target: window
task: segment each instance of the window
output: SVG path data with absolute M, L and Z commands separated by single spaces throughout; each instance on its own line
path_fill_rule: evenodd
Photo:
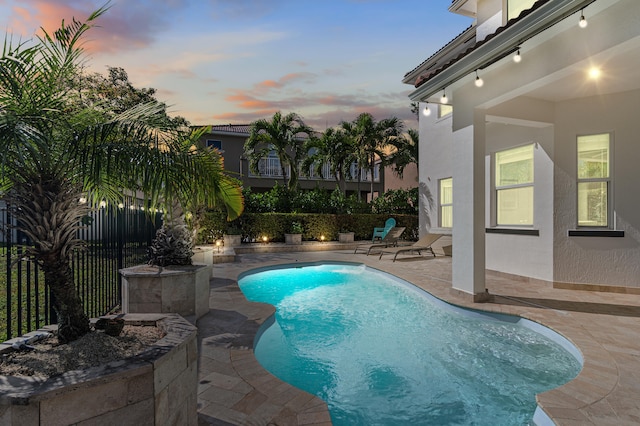
M 439 108 L 438 109 L 438 118 L 441 118 L 451 114 L 453 110 L 453 107 L 450 105 L 444 104 L 440 104 Z
M 577 200 L 578 226 L 593 227 L 609 227 L 609 214 L 610 174 L 610 134 L 599 134 L 595 135 L 580 136 L 577 139 Z
M 453 217 L 452 215 L 453 205 L 452 182 L 452 178 L 440 179 L 439 190 L 439 198 L 440 212 L 439 216 L 440 220 L 440 227 L 445 228 L 452 228 Z
M 513 19 L 518 17 L 521 12 L 532 7 L 537 0 L 507 0 L 507 20 Z
M 214 148 L 218 150 L 218 151 L 222 151 L 222 141 L 218 140 L 211 140 L 207 139 L 206 142 L 206 147 L 209 148 Z
M 533 225 L 534 173 L 533 162 L 534 144 L 528 145 L 499 152 L 495 154 L 495 177 L 496 199 L 496 219 L 497 225 Z

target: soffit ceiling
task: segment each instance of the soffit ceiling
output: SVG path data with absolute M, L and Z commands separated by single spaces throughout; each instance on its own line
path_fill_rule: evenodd
M 640 89 L 640 37 L 596 57 L 590 58 L 580 63 L 575 65 L 562 76 L 550 81 L 528 92 L 527 96 L 547 101 L 556 102 L 570 99 L 587 97 Z M 597 66 L 601 71 L 601 76 L 597 79 L 590 79 L 588 73 L 591 66 Z

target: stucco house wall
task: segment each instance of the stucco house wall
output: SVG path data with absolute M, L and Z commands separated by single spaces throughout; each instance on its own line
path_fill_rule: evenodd
M 453 41 L 405 76 L 405 82 L 417 86 L 410 99 L 421 102 L 421 108 L 438 102 L 445 90 L 454 112 L 445 125 L 432 117 L 420 116 L 421 163 L 420 179 L 437 199 L 438 179 L 453 175 L 454 246 L 453 287 L 478 296 L 484 292 L 483 274 L 484 268 L 552 282 L 632 287 L 640 292 L 640 200 L 637 193 L 640 180 L 640 146 L 637 141 L 640 130 L 640 59 L 640 2 L 629 0 L 617 0 L 532 2 L 531 8 L 512 21 L 500 21 L 502 1 L 455 2 L 468 10 L 477 5 L 477 40 L 488 40 L 472 49 Z M 577 229 L 577 136 L 610 132 L 612 136 L 610 204 L 613 218 L 608 229 L 581 228 L 588 236 L 568 235 Z M 520 228 L 502 229 L 495 222 L 492 156 L 494 152 L 534 142 L 534 224 L 523 233 Z M 437 208 L 429 217 L 421 217 L 421 225 L 433 231 L 438 222 Z M 599 80 L 589 79 L 587 72 L 592 65 L 600 65 L 603 74 Z M 589 20 L 588 29 L 577 26 L 583 8 Z M 540 19 L 551 19 L 555 14 L 554 23 L 534 30 Z M 522 50 L 522 62 L 511 61 L 514 52 Z M 474 85 L 477 74 L 486 82 L 481 88 Z M 505 27 L 492 34 L 499 24 Z
M 640 133 L 640 119 L 636 116 L 640 108 L 640 90 L 630 92 L 559 102 L 556 107 L 557 122 L 556 127 L 556 139 L 563 142 L 556 145 L 554 208 L 556 212 L 554 250 L 555 254 L 554 280 L 559 282 L 586 283 L 640 287 L 640 145 L 638 141 Z M 624 231 L 624 237 L 568 237 L 567 231 L 576 228 L 576 160 L 575 145 L 576 135 L 613 132 L 612 162 L 613 206 L 615 229 Z
M 420 134 L 429 139 L 430 148 L 428 152 L 423 151 L 420 158 L 419 177 L 420 184 L 419 189 L 422 207 L 419 212 L 419 219 L 421 234 L 428 232 L 441 233 L 452 233 L 450 228 L 440 228 L 439 205 L 439 180 L 452 177 L 453 167 L 452 158 L 453 136 L 451 128 L 452 124 L 451 114 L 438 119 L 438 106 L 421 104 L 420 110 L 423 115 L 420 119 L 419 126 Z M 430 107 L 430 115 L 424 116 L 425 107 Z

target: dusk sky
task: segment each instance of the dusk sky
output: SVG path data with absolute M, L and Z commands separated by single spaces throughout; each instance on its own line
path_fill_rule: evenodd
M 403 76 L 470 25 L 472 19 L 448 12 L 449 0 L 113 0 L 109 11 L 97 20 L 98 27 L 88 33 L 89 68 L 105 74 L 108 66 L 125 68 L 134 87 L 155 87 L 158 99 L 170 105 L 170 114 L 186 117 L 193 125 L 242 124 L 261 118 L 269 118 L 275 111 L 296 112 L 317 131 L 336 125 L 342 120 L 350 121 L 363 112 L 370 112 L 377 120 L 395 116 L 405 120 L 411 128 L 418 125 L 411 113 L 408 95 L 412 88 L 401 83 Z M 41 26 L 50 31 L 58 28 L 62 19 L 84 18 L 106 2 L 90 0 L 0 0 L 0 23 L 5 32 L 24 39 L 33 38 Z

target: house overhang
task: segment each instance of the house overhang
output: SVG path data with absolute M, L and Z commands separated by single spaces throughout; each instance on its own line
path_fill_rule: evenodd
M 479 43 L 469 52 L 442 70 L 421 83 L 409 96 L 412 101 L 427 101 L 433 96 L 441 92 L 475 71 L 484 69 L 516 51 L 526 41 L 545 31 L 566 18 L 585 8 L 585 7 L 597 0 L 555 0 L 547 2 L 540 7 L 534 9 L 528 14 L 522 17 L 512 24 L 505 27 L 501 31 Z
M 477 13 L 477 6 L 478 0 L 454 0 L 448 10 L 451 12 L 470 17 L 475 18 Z

